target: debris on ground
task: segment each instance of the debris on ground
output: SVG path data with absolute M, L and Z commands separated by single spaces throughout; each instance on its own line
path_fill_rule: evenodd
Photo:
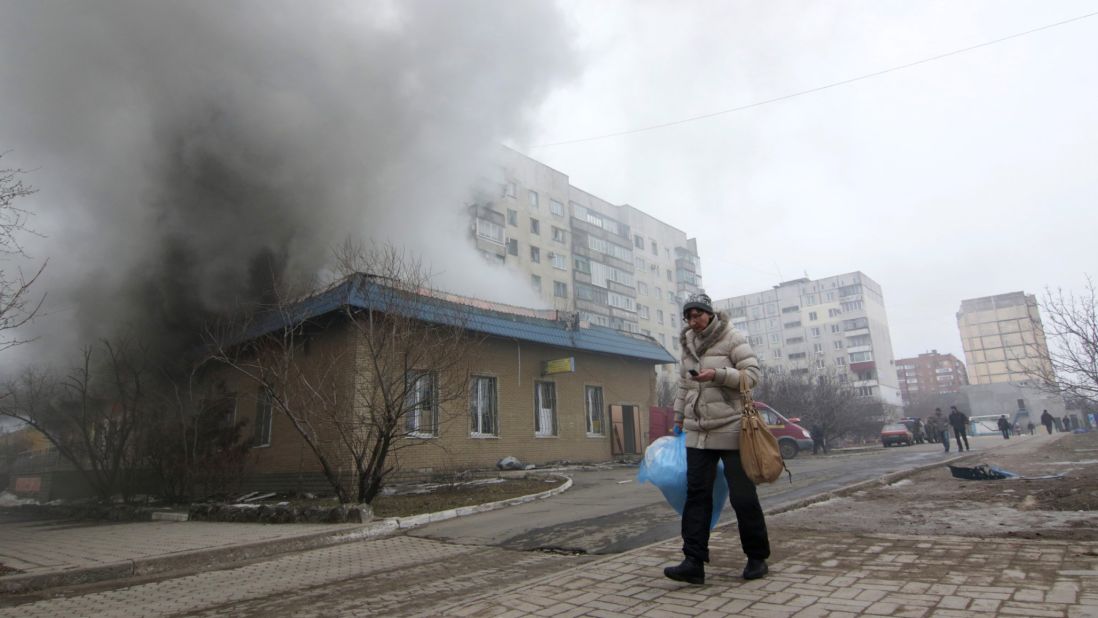
M 985 464 L 981 464 L 971 467 L 967 467 L 947 465 L 953 477 L 965 480 L 1002 480 L 1006 479 L 1033 480 L 1049 480 L 1064 479 L 1064 474 L 1033 476 L 1024 476 L 1000 468 L 996 466 Z

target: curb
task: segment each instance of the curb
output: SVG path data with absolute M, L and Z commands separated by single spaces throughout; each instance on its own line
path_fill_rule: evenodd
M 543 499 L 557 495 L 572 487 L 572 477 L 561 475 L 544 475 L 565 478 L 565 483 L 547 491 L 499 501 L 400 518 L 387 518 L 364 524 L 359 528 L 341 530 L 337 532 L 320 532 L 294 537 L 189 551 L 92 566 L 30 574 L 17 574 L 0 577 L 0 595 L 13 595 L 39 591 L 51 588 L 126 579 L 188 569 L 211 567 L 215 570 L 226 562 L 235 563 L 295 551 L 303 551 L 397 534 L 401 531 L 436 522 L 493 510 Z

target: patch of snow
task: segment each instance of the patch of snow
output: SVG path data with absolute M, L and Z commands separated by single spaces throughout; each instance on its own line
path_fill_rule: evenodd
M 904 486 L 913 484 L 913 481 L 910 479 L 903 479 L 888 485 L 885 487 L 889 489 L 902 487 Z
M 23 505 L 28 504 L 37 504 L 36 500 L 29 498 L 21 498 L 7 491 L 0 492 L 0 507 L 6 507 Z
M 1082 461 L 1077 461 L 1071 462 L 1067 461 L 1055 462 L 1042 462 L 1041 465 L 1050 466 L 1066 466 L 1087 465 L 1091 465 L 1098 464 L 1098 460 L 1084 460 Z

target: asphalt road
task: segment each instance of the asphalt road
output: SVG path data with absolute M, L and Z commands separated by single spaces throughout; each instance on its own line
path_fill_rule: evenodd
M 409 532 L 411 536 L 467 545 L 489 546 L 528 551 L 537 550 L 579 554 L 608 554 L 621 552 L 678 536 L 680 520 L 653 485 L 635 482 L 636 467 L 561 470 L 573 479 L 573 488 L 554 498 L 478 515 L 435 523 Z M 793 478 L 792 484 L 785 477 L 758 490 L 765 509 L 780 507 L 809 497 L 895 472 L 942 460 L 945 456 L 940 445 L 925 444 L 908 447 L 876 448 L 851 452 L 836 452 L 826 456 L 814 456 L 804 453 L 787 463 Z M 735 519 L 731 508 L 726 505 L 720 521 Z M 980 441 L 973 441 L 978 450 Z

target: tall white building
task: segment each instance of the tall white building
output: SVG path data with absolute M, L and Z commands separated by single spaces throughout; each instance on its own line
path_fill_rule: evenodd
M 696 241 L 686 233 L 629 205 L 616 205 L 571 185 L 567 175 L 505 147 L 500 154 L 503 178 L 499 192 L 471 206 L 473 240 L 484 255 L 527 272 L 532 285 L 554 309 L 578 312 L 586 322 L 652 336 L 677 358 L 679 350 L 678 338 L 682 325 L 680 310 L 685 297 L 701 289 L 701 272 Z
M 958 327 L 967 363 L 969 383 L 976 385 L 1012 382 L 1040 382 L 1042 376 L 1052 377 L 1053 371 L 1036 296 L 1019 291 L 1005 294 L 963 300 L 957 315 Z
M 860 396 L 875 396 L 888 405 L 902 405 L 882 292 L 878 284 L 860 271 L 814 280 L 803 278 L 781 283 L 770 290 L 714 301 L 714 308 L 728 312 L 735 327 L 746 333 L 762 365 L 790 374 L 834 376 L 842 383 L 851 385 Z

